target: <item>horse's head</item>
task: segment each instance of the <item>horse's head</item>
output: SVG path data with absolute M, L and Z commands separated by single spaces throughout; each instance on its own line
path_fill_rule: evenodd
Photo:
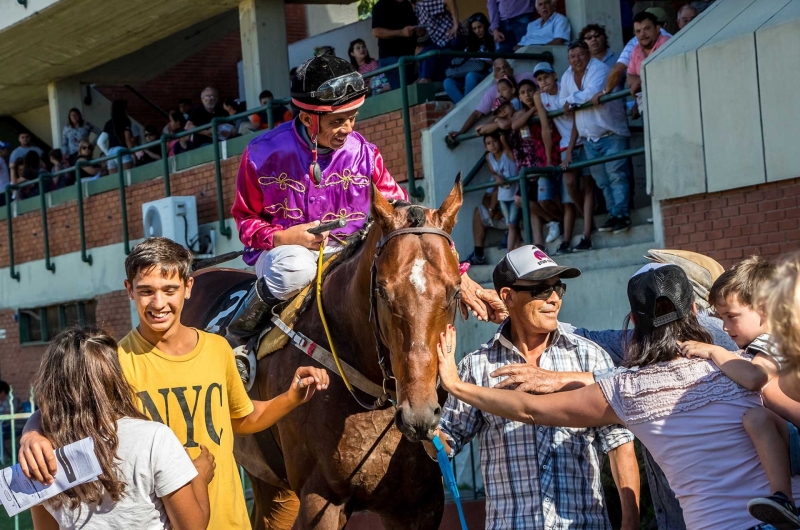
M 373 189 L 371 214 L 381 229 L 383 237 L 375 262 L 374 283 L 375 296 L 374 309 L 382 341 L 388 349 L 391 369 L 396 380 L 397 400 L 396 423 L 399 430 L 412 442 L 428 438 L 437 426 L 441 412 L 436 390 L 438 370 L 436 348 L 439 334 L 454 320 L 460 295 L 460 279 L 457 256 L 447 235 L 453 230 L 462 201 L 462 189 L 459 175 L 453 188 L 438 210 L 414 206 L 394 207 Z

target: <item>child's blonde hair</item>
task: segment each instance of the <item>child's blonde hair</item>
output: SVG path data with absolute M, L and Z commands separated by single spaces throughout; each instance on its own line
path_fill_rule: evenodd
M 763 284 L 758 294 L 758 304 L 763 305 L 767 318 L 771 337 L 779 351 L 786 359 L 785 367 L 789 370 L 800 370 L 800 252 L 787 256 L 777 268 L 772 278 Z

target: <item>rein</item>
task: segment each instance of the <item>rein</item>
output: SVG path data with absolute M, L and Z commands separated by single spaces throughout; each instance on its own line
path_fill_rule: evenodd
M 384 392 L 382 396 L 378 397 L 373 404 L 366 404 L 358 398 L 336 351 L 322 305 L 322 272 L 324 240 L 320 245 L 317 270 L 316 285 L 316 300 L 324 330 L 330 346 L 330 350 L 340 376 L 344 382 L 346 387 L 358 404 L 368 410 L 376 410 L 385 407 L 387 403 L 396 404 L 386 387 L 388 382 L 393 378 L 391 368 L 387 365 L 385 352 L 388 348 L 382 334 L 378 320 L 377 311 L 377 291 L 376 287 L 377 267 L 377 261 L 385 245 L 391 240 L 399 236 L 408 235 L 414 235 L 421 236 L 427 234 L 437 235 L 445 238 L 452 247 L 453 241 L 451 235 L 441 229 L 426 227 L 410 227 L 396 230 L 382 237 L 377 246 L 370 272 L 370 311 L 369 320 L 373 325 L 373 331 L 375 336 L 378 356 L 378 361 L 383 377 L 382 387 Z

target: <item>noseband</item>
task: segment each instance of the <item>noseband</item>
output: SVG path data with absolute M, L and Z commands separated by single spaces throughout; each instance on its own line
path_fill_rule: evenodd
M 376 342 L 378 357 L 378 362 L 382 372 L 383 380 L 384 397 L 376 402 L 376 408 L 384 405 L 392 400 L 387 399 L 382 403 L 378 403 L 387 397 L 386 386 L 389 379 L 394 379 L 391 368 L 387 363 L 386 351 L 388 351 L 387 342 L 383 336 L 378 320 L 377 305 L 378 293 L 376 284 L 377 272 L 377 261 L 386 244 L 391 240 L 399 236 L 410 235 L 416 235 L 421 236 L 427 234 L 437 235 L 446 239 L 452 248 L 455 244 L 450 234 L 438 228 L 424 227 L 408 227 L 393 231 L 382 237 L 377 246 L 371 267 L 370 278 L 370 312 L 369 319 L 372 324 Z

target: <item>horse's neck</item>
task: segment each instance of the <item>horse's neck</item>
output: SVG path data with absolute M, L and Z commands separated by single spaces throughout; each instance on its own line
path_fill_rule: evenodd
M 323 301 L 326 317 L 331 329 L 331 334 L 341 351 L 341 355 L 369 378 L 379 377 L 381 372 L 377 363 L 377 345 L 373 329 L 374 323 L 370 322 L 371 295 L 370 288 L 372 264 L 381 235 L 381 230 L 374 224 L 361 248 L 350 260 L 335 269 L 328 278 L 323 289 Z

